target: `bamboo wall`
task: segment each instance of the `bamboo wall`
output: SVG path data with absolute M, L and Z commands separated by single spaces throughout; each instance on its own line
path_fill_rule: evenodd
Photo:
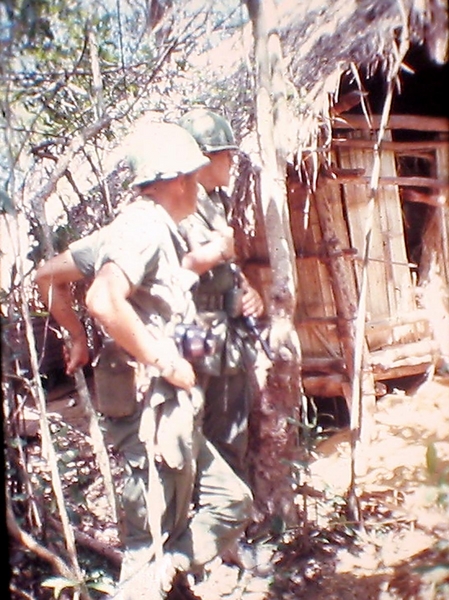
M 376 382 L 423 373 L 436 364 L 442 353 L 449 352 L 436 332 L 438 325 L 431 319 L 428 303 L 423 302 L 419 289 L 423 271 L 437 272 L 443 291 L 449 289 L 448 230 L 448 122 L 442 119 L 408 116 L 392 116 L 381 149 L 378 188 L 374 201 L 370 203 L 370 186 L 379 119 L 375 118 L 371 129 L 363 117 L 353 116 L 335 125 L 331 159 L 331 172 L 320 178 L 316 192 L 308 198 L 305 189 L 299 182 L 292 180 L 288 183 L 291 224 L 297 258 L 298 288 L 296 323 L 302 347 L 304 387 L 308 393 L 318 396 L 343 395 L 344 384 L 352 378 L 347 368 L 351 361 L 354 343 L 354 324 L 362 275 L 364 247 L 367 223 L 372 223 L 370 250 L 367 265 L 366 354 Z M 419 233 L 420 255 L 418 264 L 411 261 L 408 240 L 410 225 L 404 213 L 416 222 L 413 207 L 427 206 L 426 223 L 412 223 L 415 237 Z M 269 290 L 270 270 L 263 260 L 253 268 L 254 278 L 263 291 Z M 433 222 L 431 249 L 426 234 Z M 262 244 L 260 238 L 255 247 L 260 260 Z M 449 297 L 442 299 L 449 315 Z

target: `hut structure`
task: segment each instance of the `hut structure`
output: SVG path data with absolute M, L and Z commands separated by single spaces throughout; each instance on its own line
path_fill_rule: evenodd
M 379 120 L 377 114 L 369 123 L 363 115 L 347 115 L 334 123 L 330 154 L 331 162 L 329 170 L 321 172 L 314 193 L 299 178 L 297 172 L 291 167 L 288 178 L 288 202 L 297 263 L 298 291 L 295 322 L 301 342 L 303 383 L 306 394 L 321 397 L 345 396 L 345 385 L 349 383 L 346 365 L 354 343 L 349 325 L 358 302 L 362 276 L 366 225 L 371 219 L 372 227 L 370 250 L 366 267 L 368 284 L 365 330 L 368 359 L 376 383 L 427 373 L 448 359 L 449 327 L 449 284 L 448 239 L 449 215 L 447 207 L 449 150 L 449 126 L 446 120 L 438 117 L 395 115 L 390 117 L 382 152 L 378 189 L 370 217 L 370 187 Z M 266 233 L 258 210 L 254 239 L 245 248 L 247 268 L 261 291 L 269 290 L 271 273 L 266 247 Z M 385 388 L 381 385 L 376 385 L 379 394 Z
M 447 65 L 446 61 L 447 17 L 443 3 L 428 1 L 425 13 L 413 2 L 404 3 L 406 21 L 396 2 L 363 2 L 343 10 L 343 3 L 314 3 L 317 10 L 292 8 L 292 3 L 281 3 L 281 37 L 293 90 L 304 97 L 291 108 L 293 139 L 288 166 L 287 185 L 291 232 L 295 248 L 298 283 L 295 322 L 301 344 L 304 393 L 315 398 L 343 397 L 350 402 L 351 368 L 356 343 L 354 328 L 364 278 L 367 286 L 364 326 L 363 368 L 370 372 L 377 396 L 387 391 L 389 382 L 433 373 L 434 369 L 449 367 L 449 212 L 448 208 L 449 122 L 447 118 Z M 234 217 L 237 240 L 250 278 L 263 294 L 270 290 L 272 275 L 267 248 L 267 238 L 258 191 L 258 172 L 245 158 L 233 192 L 238 206 Z M 403 35 L 407 41 L 391 106 L 385 115 L 387 83 Z M 382 131 L 382 111 L 387 125 Z M 250 204 L 256 207 L 248 218 Z

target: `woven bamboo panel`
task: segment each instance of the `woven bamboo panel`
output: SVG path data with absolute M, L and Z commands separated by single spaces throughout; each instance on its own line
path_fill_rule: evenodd
M 338 335 L 335 323 L 336 310 L 328 273 L 324 261 L 325 255 L 321 230 L 315 205 L 316 199 L 312 196 L 310 200 L 298 189 L 292 188 L 289 195 L 290 216 L 293 239 L 297 256 L 297 268 L 298 284 L 296 318 L 297 327 L 302 349 L 303 357 L 337 357 L 341 355 Z
M 447 205 L 449 174 L 449 158 L 446 137 L 420 140 L 420 127 L 429 126 L 426 119 L 401 119 L 397 122 L 400 129 L 406 129 L 410 121 L 414 132 L 405 142 L 388 132 L 380 160 L 379 185 L 374 201 L 370 202 L 369 182 L 374 162 L 374 148 L 377 132 L 371 131 L 362 120 L 352 128 L 339 133 L 332 150 L 336 178 L 321 178 L 316 192 L 307 197 L 305 187 L 294 178 L 288 180 L 288 193 L 291 228 L 297 259 L 298 290 L 295 318 L 303 355 L 303 376 L 305 388 L 313 395 L 340 395 L 348 376 L 345 366 L 351 358 L 354 331 L 352 327 L 357 307 L 362 274 L 367 222 L 371 219 L 372 227 L 367 275 L 367 316 L 365 336 L 370 356 L 369 360 L 376 380 L 405 376 L 424 372 L 434 361 L 434 345 L 429 342 L 435 337 L 426 307 L 416 301 L 419 294 L 414 267 L 409 262 L 410 243 L 404 229 L 403 205 L 407 211 L 411 202 L 426 202 L 438 214 L 423 232 L 422 241 L 427 263 L 438 272 L 446 292 L 442 294 L 442 303 L 446 302 L 448 319 L 445 332 L 449 330 L 449 211 Z M 268 303 L 272 277 L 271 270 L 267 260 L 265 232 L 256 226 L 257 256 L 251 255 L 248 274 Z M 411 157 L 406 167 L 412 166 L 412 172 L 403 171 L 400 156 Z M 423 172 L 419 167 L 427 159 L 430 167 Z M 446 353 L 449 349 L 443 342 Z
M 367 276 L 367 339 L 370 350 L 375 350 L 403 339 L 403 334 L 398 331 L 398 337 L 393 327 L 369 328 L 369 321 L 388 321 L 416 310 L 416 303 L 405 244 L 400 198 L 397 186 L 383 185 L 379 187 L 374 202 L 370 203 L 370 193 L 369 184 L 350 182 L 342 185 L 343 197 L 346 207 L 351 243 L 358 251 L 361 260 L 363 256 L 367 224 L 372 225 Z M 361 148 L 338 148 L 338 164 L 343 169 L 363 169 L 365 174 L 371 176 L 375 157 L 369 150 Z M 392 150 L 382 151 L 380 165 L 380 176 L 385 177 L 396 177 L 395 157 Z M 360 259 L 356 264 L 356 274 L 360 286 L 362 274 L 362 263 Z M 369 139 L 371 133 L 359 131 L 354 134 L 359 139 Z M 412 334 L 410 341 L 420 339 Z

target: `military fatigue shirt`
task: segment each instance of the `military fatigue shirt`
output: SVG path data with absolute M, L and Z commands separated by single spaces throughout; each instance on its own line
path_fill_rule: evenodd
M 192 323 L 195 316 L 195 308 L 192 301 L 190 289 L 196 280 L 196 276 L 180 266 L 181 255 L 186 251 L 185 243 L 178 233 L 176 225 L 164 208 L 150 200 L 145 199 L 136 201 L 125 208 L 112 223 L 84 238 L 71 244 L 70 250 L 77 266 L 85 276 L 94 276 L 106 262 L 112 262 L 120 268 L 128 279 L 132 287 L 129 301 L 145 324 L 155 325 L 163 331 L 168 323 Z

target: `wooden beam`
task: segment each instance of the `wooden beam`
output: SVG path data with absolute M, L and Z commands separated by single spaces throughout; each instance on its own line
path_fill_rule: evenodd
M 308 357 L 302 359 L 301 368 L 303 373 L 313 373 L 311 372 L 320 373 L 338 373 L 343 374 L 345 370 L 344 362 L 342 358 L 314 357 Z
M 435 178 L 425 177 L 408 177 L 394 176 L 390 177 L 382 176 L 379 179 L 379 187 L 392 186 L 408 186 L 434 188 L 445 190 L 449 189 L 449 181 Z M 371 180 L 370 176 L 361 175 L 356 173 L 351 173 L 349 174 L 336 174 L 332 177 L 328 177 L 324 176 L 323 179 L 329 184 L 353 184 L 358 185 L 362 184 L 369 185 Z
M 438 352 L 438 346 L 437 342 L 431 339 L 425 339 L 420 341 L 392 346 L 388 346 L 387 348 L 370 353 L 370 363 L 375 373 L 380 373 L 391 368 L 401 366 L 408 366 L 423 363 L 431 362 Z
M 347 379 L 343 376 L 339 374 L 335 374 L 331 375 L 311 376 L 303 376 L 302 380 L 304 391 L 307 395 L 312 396 L 331 397 L 344 396 L 343 386 L 347 384 Z
M 422 359 L 416 364 L 409 364 L 405 362 L 396 364 L 387 369 L 373 369 L 373 373 L 376 381 L 383 381 L 422 374 L 426 373 L 434 364 L 433 358 L 429 355 L 426 360 Z
M 440 207 L 446 205 L 446 197 L 441 194 L 432 194 L 417 190 L 413 189 L 405 189 L 402 193 L 402 199 L 409 202 L 422 203 L 435 207 Z
M 415 153 L 416 152 L 435 150 L 436 147 L 443 147 L 449 145 L 449 140 L 438 139 L 438 140 L 394 141 L 386 140 L 381 142 L 381 150 L 397 150 L 396 154 L 399 154 L 411 152 Z M 377 142 L 375 140 L 371 140 L 347 138 L 333 138 L 332 142 L 332 146 L 348 148 L 363 149 L 368 149 L 372 150 Z
M 442 132 L 449 132 L 449 119 L 442 117 L 433 117 L 410 115 L 391 115 L 388 122 L 388 129 L 398 129 L 419 131 Z M 362 115 L 345 115 L 345 117 L 340 117 L 333 122 L 333 129 L 346 129 L 350 128 L 359 129 L 378 129 L 380 125 L 380 115 L 373 115 L 371 119 L 371 124 L 367 122 L 367 118 Z
M 400 316 L 392 316 L 386 319 L 370 320 L 366 322 L 366 329 L 373 330 L 378 328 L 382 329 L 413 324 L 420 322 L 429 322 L 427 310 L 421 309 L 417 309 L 416 311 L 412 311 Z

